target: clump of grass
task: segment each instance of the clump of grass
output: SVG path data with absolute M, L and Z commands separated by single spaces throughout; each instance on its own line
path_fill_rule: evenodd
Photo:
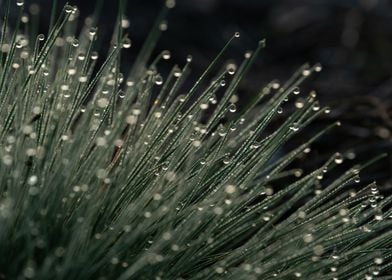
M 120 10 L 110 50 L 102 63 L 98 63 L 96 22 L 99 12 L 87 19 L 80 35 L 76 35 L 77 8 L 67 5 L 58 18 L 53 17 L 49 35 L 33 35 L 23 11 L 23 1 L 15 1 L 20 12 L 15 32 L 11 32 L 6 18 L 1 32 L 0 101 L 0 183 L 0 279 L 269 279 L 274 277 L 278 279 L 367 279 L 391 273 L 392 217 L 391 197 L 383 198 L 375 184 L 361 185 L 359 177 L 360 170 L 373 161 L 344 171 L 337 178 L 329 178 L 329 171 L 343 162 L 343 156 L 339 152 L 309 174 L 289 168 L 295 159 L 307 153 L 312 143 L 339 123 L 332 124 L 300 146 L 285 155 L 277 153 L 286 142 L 321 114 L 328 113 L 329 109 L 318 104 L 314 91 L 307 96 L 297 88 L 308 76 L 321 70 L 321 65 L 304 65 L 283 85 L 273 81 L 262 88 L 247 105 L 237 106 L 237 87 L 264 45 L 261 40 L 253 52 L 247 52 L 241 64 L 223 63 L 222 56 L 239 34 L 235 34 L 189 90 L 183 84 L 188 75 L 192 60 L 189 56 L 182 66 L 174 66 L 166 77 L 159 73 L 160 64 L 170 60 L 170 52 L 164 51 L 154 59 L 150 58 L 154 45 L 165 25 L 163 18 L 174 2 L 169 0 L 128 76 L 120 72 L 121 52 L 132 44 L 125 33 L 127 21 L 122 15 L 125 1 L 120 1 Z M 274 130 L 269 129 L 272 121 L 298 94 L 292 113 Z

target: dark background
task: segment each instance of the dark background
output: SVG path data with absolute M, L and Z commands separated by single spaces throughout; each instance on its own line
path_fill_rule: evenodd
M 262 84 L 274 79 L 285 80 L 304 62 L 316 63 L 321 62 L 324 70 L 302 86 L 303 91 L 315 88 L 323 105 L 327 104 L 333 109 L 332 113 L 319 119 L 312 128 L 305 131 L 297 138 L 298 143 L 303 141 L 313 133 L 336 119 L 341 120 L 343 125 L 314 146 L 310 159 L 305 160 L 301 164 L 306 167 L 322 161 L 336 151 L 357 151 L 357 158 L 351 162 L 356 163 L 373 156 L 392 151 L 392 1 L 386 0 L 191 0 L 177 0 L 177 4 L 168 17 L 169 29 L 163 35 L 157 46 L 157 52 L 166 49 L 171 50 L 173 63 L 183 64 L 188 53 L 194 57 L 192 67 L 194 75 L 200 74 L 234 32 L 240 31 L 241 39 L 230 49 L 230 55 L 237 60 L 241 59 L 245 50 L 254 49 L 259 39 L 267 38 L 267 46 L 245 80 L 241 85 L 239 93 L 245 99 L 259 89 Z M 163 4 L 161 0 L 129 1 L 127 11 L 130 22 L 129 32 L 134 46 L 126 55 L 124 62 L 130 65 L 153 23 Z M 375 178 L 387 189 L 392 189 L 392 160 L 390 156 L 362 174 L 365 181 Z M 116 1 L 106 1 L 100 27 L 100 34 L 102 42 L 109 41 L 117 11 Z M 43 34 L 48 24 L 51 0 L 25 0 L 27 6 L 31 3 L 39 3 L 42 7 L 42 15 L 47 18 L 40 23 Z M 68 1 L 79 6 L 82 19 L 93 11 L 96 1 L 84 0 Z

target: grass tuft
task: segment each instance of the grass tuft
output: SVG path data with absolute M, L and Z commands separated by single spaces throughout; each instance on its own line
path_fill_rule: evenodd
M 0 242 L 0 279 L 287 279 L 369 279 L 392 274 L 392 244 L 392 197 L 382 197 L 375 183 L 360 183 L 360 171 L 373 161 L 331 174 L 346 159 L 338 152 L 324 163 L 308 173 L 292 166 L 296 159 L 309 153 L 311 145 L 340 122 L 332 124 L 292 151 L 282 154 L 282 146 L 321 114 L 329 113 L 329 107 L 321 107 L 313 91 L 307 95 L 299 90 L 300 84 L 315 72 L 321 71 L 321 66 L 305 64 L 284 84 L 273 81 L 262 87 L 248 104 L 238 104 L 237 88 L 266 44 L 262 39 L 252 52 L 247 52 L 239 65 L 222 59 L 232 43 L 241 37 L 236 32 L 199 78 L 187 89 L 192 58 L 188 57 L 182 66 L 174 65 L 168 74 L 158 72 L 161 66 L 170 62 L 170 53 L 167 49 L 155 58 L 151 58 L 157 39 L 167 27 L 164 18 L 175 1 L 167 2 L 129 74 L 121 73 L 122 53 L 132 46 L 127 33 L 128 22 L 123 16 L 126 1 L 121 1 L 109 53 L 101 60 L 96 38 L 100 32 L 96 28 L 102 2 L 98 2 L 95 14 L 86 20 L 81 32 L 77 33 L 78 9 L 67 4 L 58 16 L 55 0 L 48 35 L 37 34 L 24 11 L 23 1 L 7 1 L 0 8 L 6 10 L 0 38 Z M 19 16 L 12 32 L 8 17 L 10 9 L 17 7 Z M 280 123 L 276 120 L 284 109 L 290 112 Z

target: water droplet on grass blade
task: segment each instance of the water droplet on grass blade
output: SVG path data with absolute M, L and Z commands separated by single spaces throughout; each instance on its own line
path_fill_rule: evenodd
M 200 105 L 200 109 L 203 110 L 209 109 L 207 108 L 209 107 L 208 103 L 201 103 Z
M 73 38 L 71 43 L 73 47 L 77 48 L 79 46 L 79 42 L 78 39 L 74 38 Z
M 305 69 L 302 71 L 302 75 L 306 77 L 310 75 L 311 71 L 309 69 Z
M 95 51 L 91 53 L 91 59 L 93 60 L 97 60 L 98 58 L 98 52 Z
M 97 33 L 98 28 L 96 27 L 91 27 L 89 30 L 89 35 L 91 36 L 95 36 Z
M 163 84 L 163 80 L 162 76 L 158 74 L 157 76 L 156 74 L 154 81 L 156 85 L 161 85 Z
M 81 54 L 78 54 L 77 59 L 81 61 L 84 61 L 86 57 L 87 56 L 83 53 L 79 53 Z
M 130 21 L 127 19 L 122 19 L 121 22 L 121 27 L 125 29 L 129 27 L 130 25 Z
M 317 65 L 316 63 L 314 67 L 315 71 L 315 72 L 319 72 L 322 71 L 322 65 L 319 63 L 317 63 Z
M 236 112 L 237 108 L 235 104 L 233 103 L 229 105 L 228 108 L 229 112 L 233 113 Z
M 299 129 L 298 124 L 294 123 L 288 128 L 291 130 L 295 132 L 297 132 Z
M 87 82 L 87 76 L 80 76 L 78 80 L 80 83 L 84 83 Z
M 171 55 L 170 51 L 166 50 L 165 50 L 163 51 L 162 52 L 162 57 L 165 61 L 166 60 L 170 59 Z
M 33 185 L 35 185 L 38 181 L 38 177 L 35 175 L 33 175 L 29 177 L 28 180 L 28 184 L 32 186 Z
M 303 108 L 305 104 L 303 99 L 301 98 L 300 98 L 296 100 L 295 103 L 295 107 L 299 109 Z
M 67 4 L 64 8 L 65 12 L 68 14 L 72 13 L 74 9 L 74 7 L 71 7 L 73 6 Z
M 236 192 L 236 186 L 232 185 L 226 185 L 225 190 L 226 193 L 228 194 L 232 194 Z
M 343 157 L 340 153 L 336 153 L 335 156 L 334 161 L 336 164 L 340 164 L 343 163 Z
M 131 47 L 132 43 L 130 39 L 128 38 L 126 38 L 124 39 L 122 44 L 123 48 L 127 49 Z
M 227 71 L 229 75 L 234 75 L 237 67 L 235 64 L 231 63 L 229 63 L 226 67 L 226 71 Z
M 181 77 L 182 73 L 182 72 L 179 68 L 175 68 L 174 71 L 174 76 L 178 78 L 179 77 Z
M 320 106 L 319 102 L 316 101 L 313 106 L 312 109 L 314 111 L 319 111 L 320 110 Z
M 167 20 L 166 22 L 165 20 L 161 22 L 159 26 L 159 29 L 162 31 L 166 31 L 168 29 L 168 25 Z
M 230 157 L 229 156 L 225 156 L 223 159 L 223 163 L 226 165 L 230 163 L 231 161 Z

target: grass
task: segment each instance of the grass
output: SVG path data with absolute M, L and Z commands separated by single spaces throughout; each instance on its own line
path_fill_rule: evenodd
M 306 156 L 312 143 L 340 123 L 333 123 L 288 154 L 281 155 L 283 145 L 320 115 L 330 112 L 329 107 L 321 107 L 314 92 L 307 95 L 299 90 L 300 84 L 315 72 L 321 71 L 321 65 L 304 65 L 284 84 L 273 81 L 262 87 L 248 104 L 240 105 L 235 91 L 266 43 L 262 39 L 253 52 L 247 52 L 241 64 L 225 63 L 222 59 L 226 51 L 240 36 L 236 32 L 198 79 L 187 90 L 184 84 L 189 77 L 192 58 L 188 57 L 182 67 L 175 65 L 166 76 L 158 70 L 163 63 L 170 63 L 170 52 L 165 50 L 158 57 L 151 59 L 155 44 L 165 27 L 164 17 L 175 2 L 168 1 L 128 75 L 120 72 L 121 53 L 132 45 L 126 34 L 127 20 L 122 16 L 126 1 L 120 1 L 119 13 L 110 50 L 101 64 L 96 43 L 100 1 L 94 15 L 87 20 L 81 32 L 77 35 L 77 8 L 67 5 L 58 17 L 52 14 L 51 27 L 46 37 L 29 28 L 35 26 L 23 12 L 23 2 L 16 2 L 19 15 L 14 33 L 7 18 L 12 1 L 6 1 L 1 8 L 6 10 L 1 34 L 0 101 L 0 183 L 0 279 L 297 279 L 370 279 L 390 275 L 392 271 L 391 197 L 380 194 L 375 183 L 367 185 L 360 182 L 360 171 L 375 160 L 339 172 L 344 157 L 338 153 L 306 175 L 298 168 L 292 168 L 296 158 Z M 293 111 L 275 129 L 270 126 L 285 107 Z

